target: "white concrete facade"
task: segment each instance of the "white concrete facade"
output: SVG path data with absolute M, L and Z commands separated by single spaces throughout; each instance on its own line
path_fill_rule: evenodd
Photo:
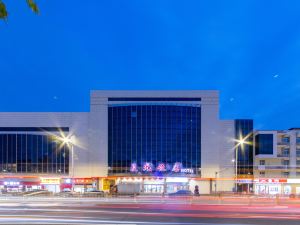
M 289 130 L 264 130 L 255 132 L 255 136 L 261 134 L 269 134 L 273 136 L 273 150 L 272 154 L 254 154 L 254 177 L 257 178 L 299 178 L 300 176 L 300 129 L 291 129 Z M 254 141 L 254 150 L 256 144 Z
M 108 98 L 121 97 L 159 97 L 164 98 L 168 97 L 175 98 L 201 98 L 201 101 L 197 102 L 201 105 L 201 178 L 233 178 L 235 172 L 232 160 L 234 157 L 234 143 L 233 139 L 235 135 L 234 120 L 221 121 L 219 117 L 219 91 L 118 91 L 100 91 L 96 90 L 91 92 L 90 101 L 90 112 L 65 112 L 61 113 L 51 112 L 10 112 L 0 113 L 0 127 L 70 127 L 69 135 L 76 136 L 76 141 L 74 148 L 74 177 L 106 177 L 108 173 L 108 104 L 118 104 L 117 100 L 109 103 Z M 216 186 L 216 191 L 231 191 L 234 184 L 233 180 L 225 185 L 220 184 Z M 201 189 L 201 193 L 208 193 L 212 190 L 211 183 L 207 183 L 205 188 Z M 191 103 L 189 101 L 180 103 Z

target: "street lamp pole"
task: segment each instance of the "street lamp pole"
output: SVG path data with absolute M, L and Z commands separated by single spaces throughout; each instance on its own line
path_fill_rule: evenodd
M 236 140 L 238 144 L 235 147 L 235 164 L 236 162 L 235 167 L 235 190 L 237 193 L 237 187 L 238 185 L 237 186 L 238 178 L 238 152 L 239 146 L 241 146 L 241 150 L 243 149 L 243 145 L 248 142 L 245 142 L 245 138 L 241 138 L 238 140 Z
M 218 172 L 215 172 L 215 194 L 217 194 L 217 182 L 218 176 Z
M 70 146 L 71 144 L 71 155 L 72 169 L 71 180 L 72 178 L 72 191 L 74 191 L 74 183 L 75 185 L 74 178 L 74 150 L 73 146 L 74 146 L 71 142 Z
M 71 148 L 69 148 L 69 153 L 71 153 L 71 162 L 72 166 L 71 171 L 69 169 L 69 174 L 71 174 L 72 184 L 72 191 L 74 191 L 74 183 L 75 185 L 74 178 L 74 139 L 73 141 L 74 136 L 70 137 L 66 137 L 62 138 L 63 143 L 67 145 L 67 146 Z
M 237 179 L 238 169 L 237 165 L 238 161 L 238 147 L 237 145 L 235 152 L 236 153 L 235 156 L 236 156 L 235 159 L 235 192 L 237 192 Z

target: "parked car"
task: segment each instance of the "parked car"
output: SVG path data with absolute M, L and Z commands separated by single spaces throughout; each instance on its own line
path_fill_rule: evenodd
M 73 195 L 72 191 L 69 189 L 65 189 L 60 192 L 55 194 L 56 196 L 65 197 L 72 197 Z
M 178 190 L 178 191 L 173 193 L 169 193 L 169 195 L 170 197 L 175 196 L 192 196 L 193 195 L 191 191 L 189 190 Z
M 94 189 L 88 189 L 87 191 L 83 193 L 83 196 L 92 197 L 104 197 L 104 193 L 105 192 Z

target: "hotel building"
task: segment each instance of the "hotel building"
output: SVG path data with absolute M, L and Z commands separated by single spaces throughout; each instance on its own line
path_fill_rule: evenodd
M 91 91 L 89 112 L 6 112 L 0 113 L 0 189 L 7 191 L 20 191 L 44 188 L 56 192 L 72 187 L 75 191 L 84 191 L 91 188 L 107 191 L 113 185 L 118 185 L 120 193 L 134 191 L 144 193 L 168 193 L 183 189 L 194 190 L 195 186 L 199 186 L 200 193 L 211 193 L 219 191 L 252 191 L 253 185 L 253 145 L 249 144 L 242 145 L 235 142 L 242 138 L 245 143 L 253 143 L 253 120 L 219 120 L 219 91 Z M 259 146 L 258 153 L 263 150 Z M 262 139 L 257 133 L 256 138 Z M 255 161 L 259 158 L 255 151 L 256 156 Z M 296 160 L 290 162 L 296 165 Z

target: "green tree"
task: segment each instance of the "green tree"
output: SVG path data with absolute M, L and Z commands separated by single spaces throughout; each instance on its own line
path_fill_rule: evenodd
M 6 7 L 5 3 L 1 0 L 0 1 L 0 19 L 6 20 L 7 19 L 9 14 Z M 33 0 L 26 0 L 28 6 L 34 13 L 39 14 L 39 9 L 35 1 Z

